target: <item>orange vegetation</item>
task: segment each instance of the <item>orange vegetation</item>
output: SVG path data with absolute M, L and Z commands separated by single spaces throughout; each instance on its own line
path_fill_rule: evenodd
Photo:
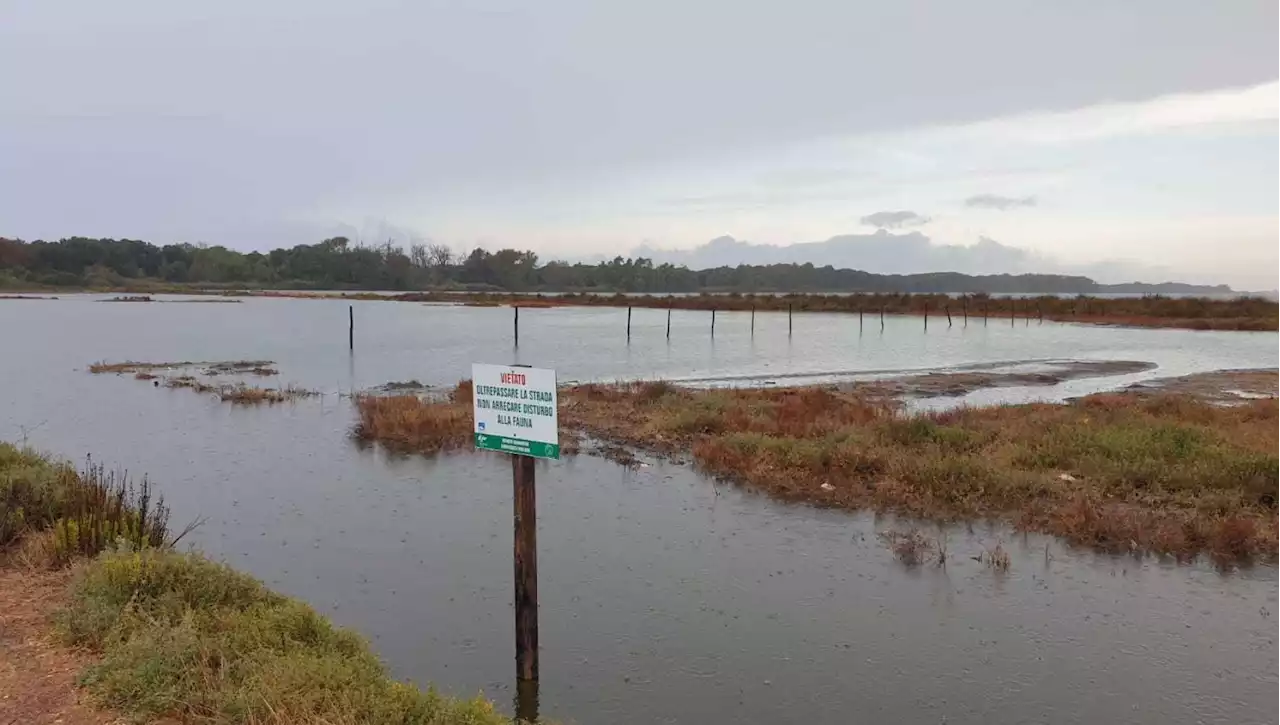
M 688 390 L 660 382 L 619 385 L 581 385 L 560 391 L 561 429 L 666 455 L 687 456 L 710 474 L 752 486 L 779 498 L 854 509 L 867 507 L 944 520 L 962 517 L 990 517 L 1108 551 L 1152 551 L 1186 558 L 1205 551 L 1226 563 L 1276 555 L 1277 401 L 1255 401 L 1227 408 L 1173 395 L 1105 394 L 1064 405 L 1038 404 L 962 409 L 930 414 L 903 414 L 892 400 L 829 388 Z M 470 390 L 464 383 L 445 400 L 431 401 L 411 396 L 359 398 L 357 436 L 401 449 L 432 453 L 471 446 Z

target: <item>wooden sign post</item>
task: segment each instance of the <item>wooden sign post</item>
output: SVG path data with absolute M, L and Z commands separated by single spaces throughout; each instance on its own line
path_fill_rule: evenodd
M 559 459 L 556 374 L 554 370 L 517 366 L 472 364 L 475 448 L 511 454 L 513 481 L 513 536 L 515 645 L 518 681 L 536 681 L 538 677 L 538 582 L 537 571 L 535 458 Z

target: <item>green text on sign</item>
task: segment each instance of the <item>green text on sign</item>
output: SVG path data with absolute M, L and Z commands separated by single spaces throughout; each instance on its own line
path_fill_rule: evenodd
M 475 448 L 524 455 L 538 458 L 559 459 L 559 444 L 546 443 L 479 433 L 475 433 Z

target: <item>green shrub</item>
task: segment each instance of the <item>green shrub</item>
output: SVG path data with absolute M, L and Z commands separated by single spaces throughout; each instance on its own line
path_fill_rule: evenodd
M 182 554 L 164 549 L 107 552 L 83 566 L 74 581 L 70 605 L 58 616 L 59 627 L 70 642 L 98 649 L 103 657 L 84 674 L 83 683 L 108 705 L 146 719 L 172 715 L 185 720 L 231 724 L 341 723 L 345 725 L 497 725 L 510 722 L 481 697 L 462 702 L 393 681 L 360 636 L 336 627 L 305 604 L 271 592 L 255 579 L 194 554 Z

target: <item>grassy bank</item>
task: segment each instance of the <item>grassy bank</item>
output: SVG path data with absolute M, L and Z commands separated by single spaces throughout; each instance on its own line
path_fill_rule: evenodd
M 853 509 L 874 508 L 941 520 L 989 517 L 1107 551 L 1146 551 L 1186 558 L 1205 552 L 1224 564 L 1276 557 L 1277 403 L 1270 399 L 1225 408 L 1174 395 L 1098 394 L 1067 405 L 1039 404 L 960 409 L 942 413 L 904 415 L 891 400 L 824 388 L 692 391 L 657 382 L 622 386 L 586 385 L 561 390 L 560 424 L 569 436 L 586 435 L 663 454 L 686 455 L 709 474 L 753 486 L 778 498 Z M 428 452 L 471 447 L 470 387 L 464 382 L 447 400 L 427 401 L 408 396 L 359 398 L 355 436 L 400 450 Z
M 74 573 L 49 604 L 60 636 L 70 646 L 85 648 L 89 654 L 81 682 L 101 705 L 144 721 L 167 718 L 218 725 L 329 725 L 440 724 L 495 725 L 509 722 L 482 698 L 461 702 L 393 680 L 359 636 L 335 626 L 304 604 L 272 592 L 255 579 L 193 553 L 176 553 L 163 502 L 145 486 L 135 487 L 90 465 L 83 471 L 0 442 L 0 560 L 7 594 L 16 594 L 26 579 L 34 587 L 48 587 L 45 568 L 74 561 Z M 67 555 L 64 531 L 98 531 L 100 536 L 69 540 L 85 542 Z M 49 679 L 33 671 L 30 687 L 47 686 Z M 23 721 L 46 714 L 31 711 Z

